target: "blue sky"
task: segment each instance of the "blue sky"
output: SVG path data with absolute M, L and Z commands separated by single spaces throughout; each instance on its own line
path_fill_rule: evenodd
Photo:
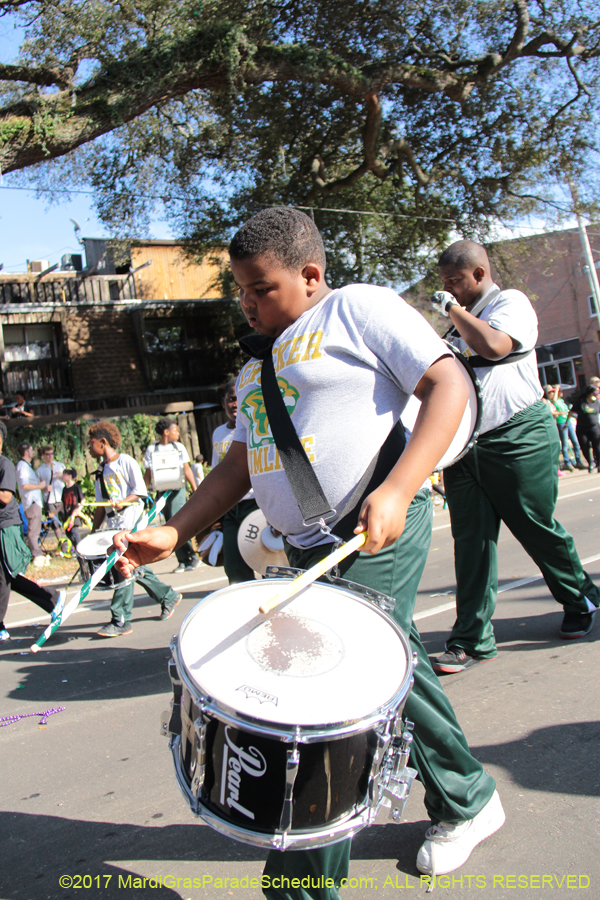
M 52 264 L 60 261 L 62 255 L 66 253 L 81 253 L 82 249 L 75 238 L 74 227 L 70 219 L 75 219 L 81 227 L 81 235 L 87 237 L 98 237 L 109 236 L 101 222 L 97 218 L 91 202 L 92 197 L 84 195 L 73 195 L 69 201 L 49 206 L 47 200 L 37 197 L 35 190 L 12 189 L 8 187 L 10 179 L 5 177 L 0 188 L 0 263 L 4 264 L 3 272 L 27 272 L 26 260 L 46 259 Z M 156 221 L 152 224 L 151 237 L 163 239 L 174 237 L 165 222 Z

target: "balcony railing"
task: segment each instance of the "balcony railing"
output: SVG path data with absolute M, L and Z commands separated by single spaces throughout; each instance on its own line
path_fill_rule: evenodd
M 20 393 L 29 397 L 40 394 L 47 398 L 60 397 L 71 394 L 72 390 L 70 363 L 68 359 L 57 359 L 48 358 L 36 360 L 24 360 L 2 363 L 2 379 L 4 392 L 11 395 Z
M 42 277 L 34 275 L 0 275 L 0 305 L 15 303 L 34 303 L 55 305 L 69 303 L 97 303 L 136 299 L 135 281 L 132 275 L 92 275 L 83 277 L 75 273 L 61 273 Z

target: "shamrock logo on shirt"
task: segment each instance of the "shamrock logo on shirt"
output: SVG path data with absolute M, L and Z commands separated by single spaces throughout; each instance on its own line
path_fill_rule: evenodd
M 246 395 L 241 406 L 241 410 L 246 416 L 249 422 L 249 448 L 256 448 L 266 444 L 274 443 L 263 398 L 262 388 L 257 387 Z M 299 391 L 294 387 L 283 377 L 278 377 L 277 382 L 290 416 L 293 414 L 300 396 Z

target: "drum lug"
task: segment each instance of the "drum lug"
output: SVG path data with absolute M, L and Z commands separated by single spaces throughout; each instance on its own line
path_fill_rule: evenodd
M 173 697 L 170 702 L 170 709 L 163 712 L 161 718 L 161 728 L 160 733 L 165 736 L 174 735 L 181 735 L 182 731 L 181 716 L 181 705 L 183 693 L 183 688 L 174 659 L 170 659 L 168 667 L 168 671 L 172 686 L 173 692 Z
M 200 798 L 200 793 L 204 783 L 206 763 L 206 740 L 207 724 L 204 720 L 201 714 L 194 722 L 195 747 L 196 755 L 193 764 L 193 776 L 191 784 L 191 790 L 196 800 Z
M 288 832 L 292 824 L 292 815 L 293 793 L 295 783 L 299 767 L 300 756 L 298 746 L 298 742 L 294 741 L 292 748 L 287 750 L 285 795 L 280 819 L 279 830 L 283 832 Z

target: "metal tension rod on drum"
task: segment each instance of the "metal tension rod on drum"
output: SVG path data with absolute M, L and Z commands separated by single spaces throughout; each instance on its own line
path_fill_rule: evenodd
M 280 590 L 269 600 L 259 607 L 259 612 L 265 614 L 292 597 L 319 578 L 323 574 L 363 546 L 368 540 L 368 533 L 364 532 L 356 536 L 302 574 L 291 581 L 289 585 Z

